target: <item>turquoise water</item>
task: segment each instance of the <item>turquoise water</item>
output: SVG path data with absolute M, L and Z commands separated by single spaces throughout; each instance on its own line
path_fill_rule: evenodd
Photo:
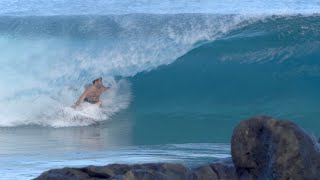
M 301 2 L 297 1 L 214 1 L 164 1 L 155 3 L 142 1 L 105 2 L 100 0 L 93 4 L 89 1 L 76 2 L 59 0 L 55 1 L 15 1 L 0 1 L 0 80 L 0 174 L 2 179 L 29 179 L 37 176 L 45 170 L 67 166 L 103 165 L 115 163 L 174 162 L 192 166 L 230 157 L 230 139 L 233 129 L 239 121 L 255 115 L 267 114 L 278 118 L 293 120 L 315 136 L 320 136 L 318 119 L 319 115 L 320 69 L 319 63 L 320 51 L 320 18 L 319 14 L 320 4 L 316 1 Z M 74 102 L 93 79 L 101 76 L 111 89 L 101 97 L 105 105 L 100 109 L 93 106 L 84 106 L 83 110 L 96 120 L 81 115 L 68 107 Z
M 140 124 L 142 130 L 146 127 L 144 122 L 148 122 L 159 128 L 149 131 L 160 135 L 163 129 L 169 126 L 179 130 L 179 135 L 175 135 L 176 131 L 170 132 L 167 139 L 184 134 L 184 138 L 188 141 L 204 141 L 227 142 L 231 136 L 233 126 L 240 120 L 256 115 L 266 114 L 283 119 L 290 119 L 296 122 L 313 134 L 320 136 L 317 124 L 319 113 L 318 93 L 320 89 L 319 68 L 319 30 L 320 22 L 319 16 L 301 16 L 297 16 L 268 18 L 263 21 L 259 21 L 231 32 L 210 43 L 205 43 L 187 53 L 168 66 L 161 66 L 157 70 L 142 73 L 130 78 L 135 96 L 131 106 L 137 114 L 141 114 L 140 119 L 147 119 Z

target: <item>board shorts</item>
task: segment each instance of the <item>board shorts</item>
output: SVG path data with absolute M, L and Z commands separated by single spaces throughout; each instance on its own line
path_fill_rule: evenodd
M 89 100 L 91 99 L 85 98 L 84 101 L 89 103 L 94 104 L 98 103 L 100 101 Z

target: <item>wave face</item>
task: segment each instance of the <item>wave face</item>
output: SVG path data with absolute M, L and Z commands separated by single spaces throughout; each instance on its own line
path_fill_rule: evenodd
M 288 16 L 269 16 L 251 23 L 243 27 L 230 31 L 217 39 L 193 49 L 168 66 L 162 66 L 151 72 L 138 74 L 131 80 L 135 94 L 134 106 L 139 107 L 135 110 L 142 112 L 149 112 L 161 114 L 169 114 L 169 117 L 181 117 L 183 113 L 190 119 L 196 119 L 203 123 L 205 118 L 214 121 L 221 120 L 225 123 L 231 119 L 237 120 L 259 114 L 268 114 L 276 117 L 287 118 L 295 120 L 299 119 L 302 126 L 318 134 L 318 130 L 314 128 L 320 114 L 318 109 L 319 105 L 320 75 L 319 63 L 320 51 L 319 41 L 320 33 L 320 16 L 316 15 L 307 16 L 299 15 L 292 15 Z M 212 127 L 222 127 L 220 123 L 210 124 L 201 130 L 210 132 Z
M 96 109 L 88 110 L 96 119 L 103 120 L 109 119 L 111 115 L 128 106 L 131 96 L 130 83 L 123 78 L 132 76 L 143 71 L 149 71 L 161 65 L 169 64 L 201 43 L 211 41 L 232 29 L 238 28 L 241 23 L 248 19 L 242 16 L 203 15 L 199 14 L 193 15 L 182 14 L 178 15 L 165 15 L 131 14 L 132 15 L 78 16 L 0 16 L 0 47 L 3 51 L 0 56 L 2 69 L 0 73 L 1 77 L 0 87 L 6 87 L 1 89 L 0 102 L 1 126 L 12 126 L 30 124 L 37 124 L 53 126 L 88 125 L 93 122 L 88 120 L 74 121 L 79 116 L 65 108 L 70 106 L 78 97 L 87 85 L 95 78 L 102 76 L 107 84 L 112 86 L 112 89 L 104 99 L 108 104 L 102 114 Z
M 313 94 L 317 97 L 319 66 L 317 60 L 319 56 L 319 16 L 315 14 L 295 15 L 271 15 L 196 14 L 136 14 L 114 15 L 64 15 L 42 16 L 0 16 L 0 48 L 4 51 L 0 54 L 1 74 L 0 91 L 0 126 L 12 126 L 34 124 L 57 127 L 87 125 L 93 122 L 85 118 L 79 121 L 78 115 L 65 109 L 72 104 L 93 79 L 102 76 L 106 84 L 113 87 L 104 97 L 105 107 L 102 111 L 93 108 L 88 110 L 96 119 L 107 120 L 114 114 L 128 107 L 131 101 L 136 112 L 195 112 L 205 114 L 215 113 L 220 116 L 226 116 L 230 110 L 235 119 L 255 113 L 270 113 L 276 115 L 303 116 L 307 114 L 317 114 L 316 105 Z M 306 105 L 312 107 L 306 109 Z

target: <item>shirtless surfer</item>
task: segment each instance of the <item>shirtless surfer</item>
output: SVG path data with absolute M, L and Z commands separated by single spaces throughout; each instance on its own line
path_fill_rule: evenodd
M 76 108 L 84 101 L 89 103 L 94 104 L 101 106 L 102 102 L 101 103 L 100 96 L 101 94 L 111 88 L 109 87 L 105 87 L 103 84 L 101 76 L 100 78 L 96 79 L 92 82 L 93 84 L 84 91 L 84 92 L 77 101 L 77 102 L 71 107 Z

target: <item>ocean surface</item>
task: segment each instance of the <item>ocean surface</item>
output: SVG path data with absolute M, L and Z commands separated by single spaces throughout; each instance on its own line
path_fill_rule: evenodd
M 115 163 L 170 162 L 194 166 L 230 157 L 230 140 L 233 128 L 242 120 L 255 115 L 268 115 L 283 119 L 289 119 L 297 123 L 314 136 L 320 137 L 320 100 L 320 2 L 315 0 L 304 1 L 296 0 L 268 0 L 263 2 L 252 0 L 191 0 L 187 1 L 173 0 L 156 1 L 134 0 L 114 1 L 68 0 L 0 0 L 0 179 L 32 179 L 46 170 L 68 166 L 77 167 Z M 96 77 L 102 77 L 105 85 L 112 88 L 101 97 L 104 106 L 100 108 L 84 103 L 80 111 L 69 108 Z

